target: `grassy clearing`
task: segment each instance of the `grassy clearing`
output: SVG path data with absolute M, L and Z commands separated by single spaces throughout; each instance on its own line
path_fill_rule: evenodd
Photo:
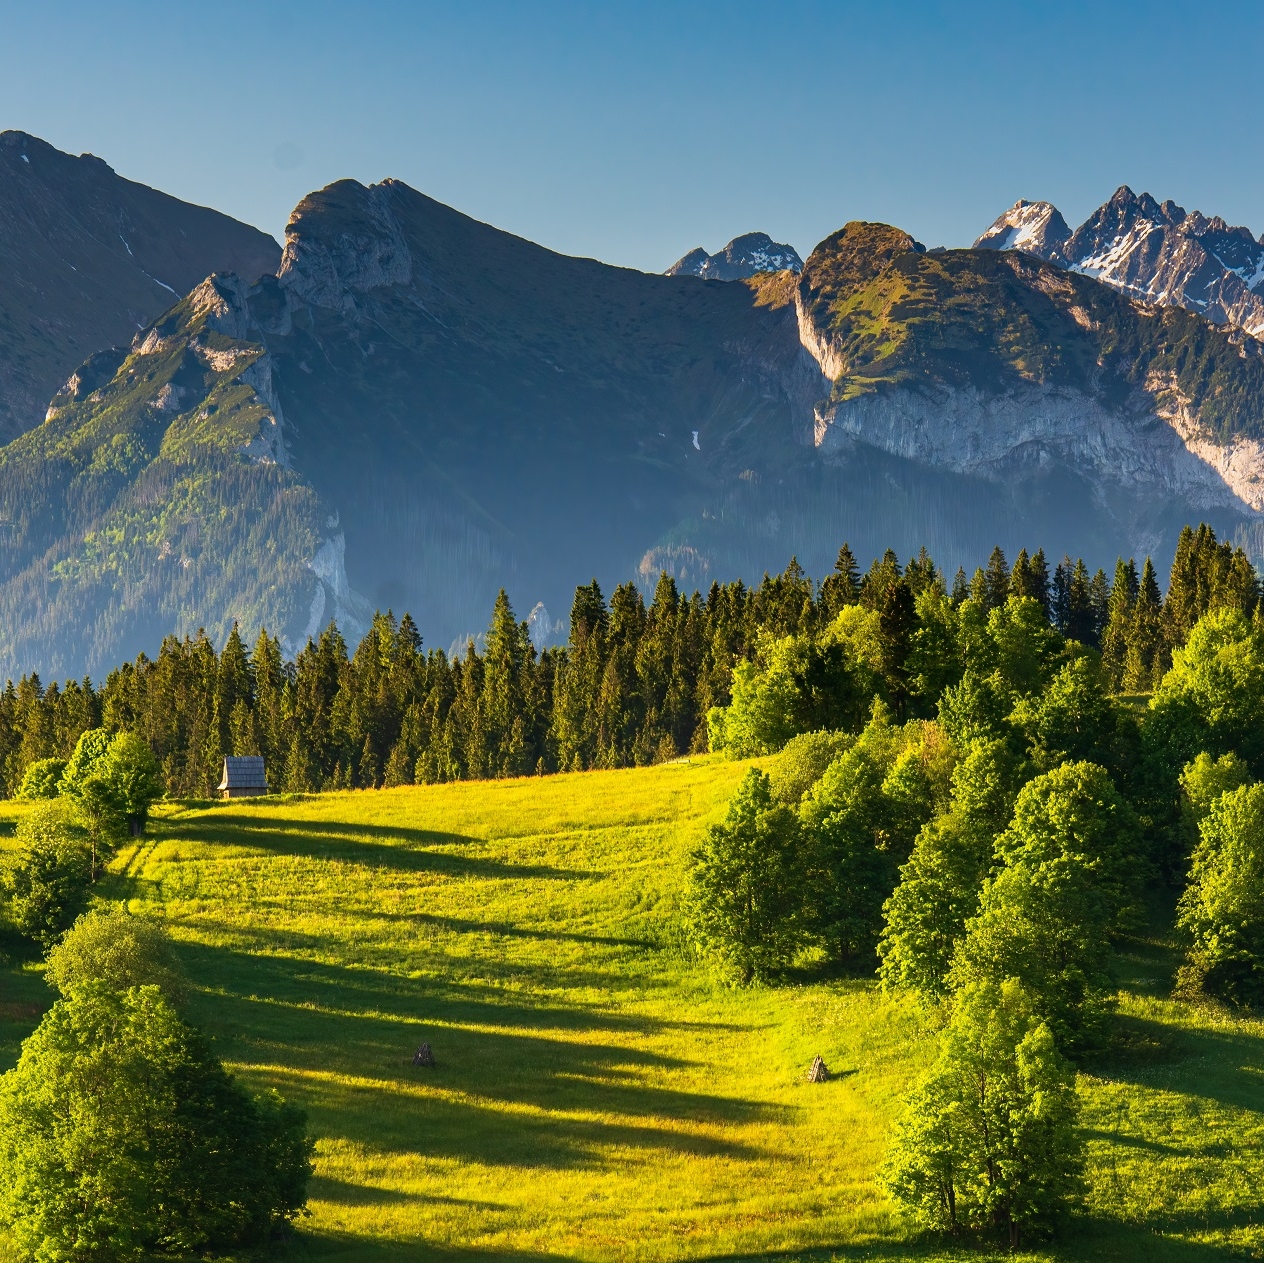
M 319 1146 L 311 1214 L 288 1251 L 296 1257 L 370 1263 L 431 1259 L 980 1259 L 978 1253 L 911 1239 L 873 1182 L 901 1095 L 934 1050 L 929 1020 L 863 981 L 834 981 L 739 993 L 711 984 L 674 947 L 674 911 L 688 848 L 734 790 L 746 765 L 699 760 L 649 769 L 220 805 L 167 806 L 142 845 L 121 855 L 110 881 L 140 911 L 167 919 L 197 988 L 193 1016 L 214 1035 L 219 1053 L 254 1085 L 270 1084 L 307 1106 Z M 1197 1260 L 1264 1253 L 1264 1027 L 1168 1002 L 1171 948 L 1158 933 L 1136 941 L 1120 962 L 1124 989 L 1121 1045 L 1082 1076 L 1095 1191 L 1088 1219 L 1049 1258 Z M 0 974 L 0 1054 L 9 1065 L 49 996 L 30 964 Z M 839 1078 L 810 1087 L 803 1074 L 819 1051 Z M 437 1069 L 413 1070 L 410 1056 L 423 1039 L 433 1044 Z

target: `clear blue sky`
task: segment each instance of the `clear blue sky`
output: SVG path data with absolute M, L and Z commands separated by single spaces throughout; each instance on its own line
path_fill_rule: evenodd
M 392 175 L 481 219 L 566 252 L 657 271 L 696 244 L 714 250 L 737 233 L 759 228 L 806 250 L 852 217 L 893 221 L 929 244 L 964 245 L 1018 197 L 1052 199 L 1074 225 L 1122 183 L 1264 231 L 1264 142 L 1259 91 L 1264 5 L 1257 3 L 916 3 L 640 4 L 319 2 L 69 3 L 0 0 L 0 127 L 27 130 L 66 150 L 96 152 L 122 174 L 223 210 L 280 236 L 290 208 L 306 191 L 347 175 L 369 182 Z

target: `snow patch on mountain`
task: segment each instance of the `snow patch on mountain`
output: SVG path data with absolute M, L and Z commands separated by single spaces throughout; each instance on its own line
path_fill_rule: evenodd
M 709 255 L 701 246 L 691 251 L 666 270 L 666 275 L 693 275 L 704 279 L 729 281 L 745 279 L 761 273 L 789 270 L 797 274 L 802 271 L 803 261 L 791 245 L 774 242 L 766 233 L 754 232 L 735 238 L 715 255 Z
M 975 248 L 988 248 L 1002 250 L 1019 250 L 1052 261 L 1060 261 L 1060 248 L 1072 234 L 1061 214 L 1051 203 L 1020 200 L 998 218 L 974 243 Z
M 1237 325 L 1256 337 L 1264 337 L 1264 239 L 1257 240 L 1247 228 L 1229 226 L 1222 218 L 1188 211 L 1169 200 L 1159 203 L 1148 193 L 1137 195 L 1123 185 L 1073 233 L 1065 232 L 1065 221 L 1050 204 L 1019 201 L 974 242 L 977 248 L 1022 250 L 1101 281 L 1146 302 L 1187 307 L 1216 323 Z

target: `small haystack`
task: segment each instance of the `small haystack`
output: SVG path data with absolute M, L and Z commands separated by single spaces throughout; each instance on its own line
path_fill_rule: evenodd
M 430 1044 L 427 1042 L 423 1042 L 416 1051 L 412 1063 L 414 1067 L 420 1067 L 433 1068 L 436 1063 Z
M 814 1058 L 806 1078 L 809 1083 L 822 1083 L 829 1080 L 829 1072 L 821 1056 L 817 1054 Z

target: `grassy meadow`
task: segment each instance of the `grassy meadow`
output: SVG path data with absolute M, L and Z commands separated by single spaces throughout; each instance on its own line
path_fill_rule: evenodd
M 706 822 L 721 812 L 747 765 L 708 758 L 646 769 L 216 804 L 163 804 L 146 837 L 119 855 L 103 892 L 167 923 L 195 986 L 190 1015 L 213 1036 L 218 1053 L 252 1086 L 273 1086 L 308 1109 L 317 1149 L 310 1213 L 283 1252 L 292 1259 L 392 1263 L 396 1260 L 980 1259 L 978 1251 L 915 1237 L 874 1183 L 901 1097 L 934 1052 L 934 1019 L 864 980 L 804 980 L 781 987 L 738 992 L 711 981 L 678 947 L 675 918 L 687 854 Z M 1036 1251 L 1047 1258 L 1162 1261 L 1264 1256 L 1264 1024 L 1166 1000 L 1174 959 L 1164 909 L 1155 909 L 1155 929 L 1120 956 L 1121 1014 L 1117 1044 L 1080 1076 L 1094 1190 L 1086 1214 L 1066 1240 Z M 14 959 L 0 974 L 0 1058 L 5 1069 L 51 999 L 35 961 Z M 804 1080 L 816 1052 L 837 1076 L 822 1086 Z M 423 1039 L 432 1045 L 438 1066 L 414 1070 L 411 1056 Z

